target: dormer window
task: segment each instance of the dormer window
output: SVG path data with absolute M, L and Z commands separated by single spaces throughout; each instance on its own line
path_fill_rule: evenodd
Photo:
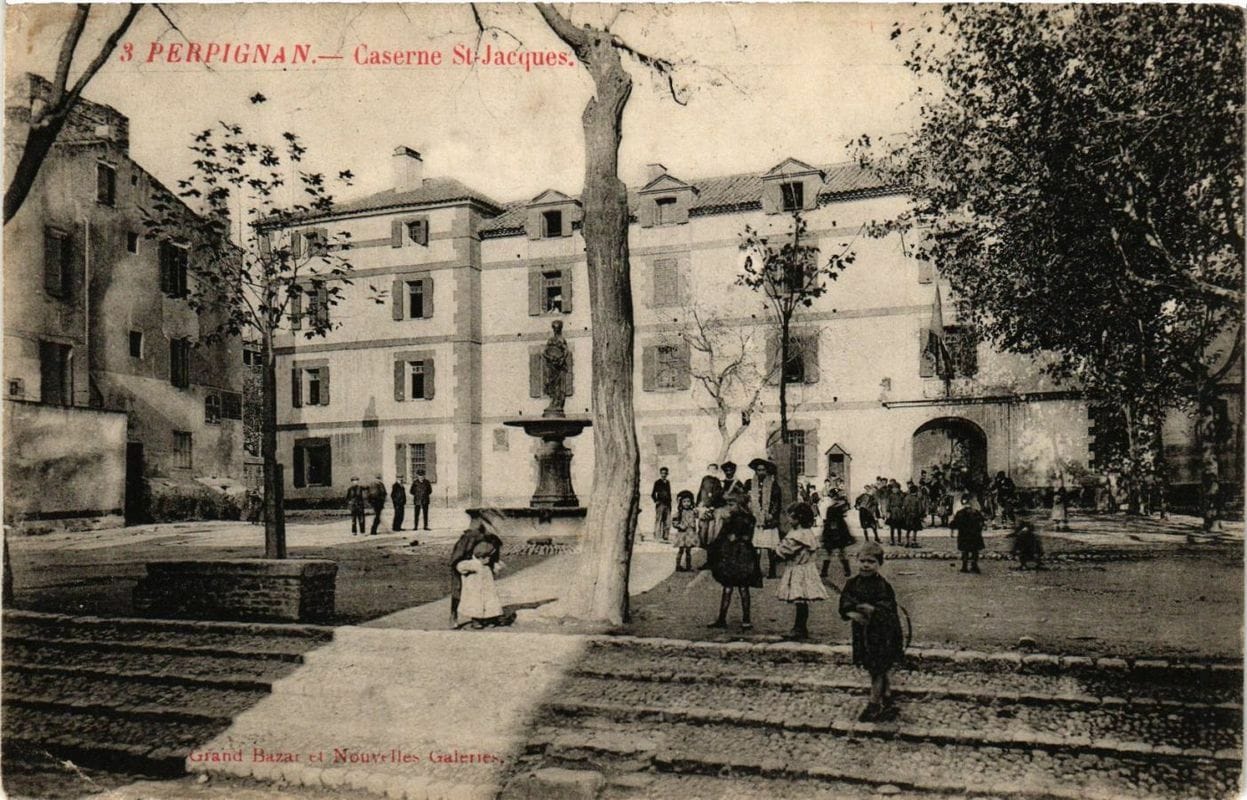
M 557 238 L 562 236 L 563 226 L 563 218 L 562 211 L 556 210 L 542 211 L 542 238 Z
M 661 197 L 656 199 L 656 210 L 655 225 L 668 225 L 677 223 L 676 215 L 677 199 L 672 196 L 668 197 Z
M 409 239 L 414 243 L 423 246 L 428 246 L 428 220 L 424 218 L 419 219 L 411 220 L 406 223 L 407 234 Z
M 786 212 L 794 212 L 804 209 L 804 201 L 803 184 L 800 182 L 787 182 L 781 184 L 782 210 Z

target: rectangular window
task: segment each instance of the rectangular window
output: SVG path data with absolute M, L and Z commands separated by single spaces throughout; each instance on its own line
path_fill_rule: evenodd
M 945 327 L 943 340 L 949 359 L 948 369 L 952 377 L 974 377 L 978 372 L 977 351 L 978 338 L 973 329 L 961 326 L 951 327 Z
M 308 300 L 307 316 L 317 328 L 326 329 L 330 327 L 330 308 L 328 288 L 322 281 L 317 281 L 305 292 Z
M 243 364 L 247 366 L 262 366 L 262 354 L 259 349 L 247 346 L 244 346 L 242 352 Z
M 803 190 L 803 184 L 799 182 L 791 182 L 781 184 L 782 201 L 782 209 L 785 211 L 796 211 L 800 210 L 804 207 Z
M 295 440 L 293 453 L 294 457 L 292 480 L 295 487 L 316 486 L 332 486 L 332 469 L 331 446 L 328 439 Z
M 678 259 L 658 259 L 653 262 L 654 278 L 654 294 L 652 306 L 657 307 L 666 307 L 680 305 L 681 301 L 679 287 Z
M 317 368 L 303 369 L 306 381 L 305 398 L 306 405 L 321 405 L 321 393 L 322 385 L 320 369 Z
M 425 396 L 425 361 L 414 361 L 409 363 L 410 377 L 410 397 L 413 399 L 419 399 Z
M 133 254 L 137 254 L 139 245 L 139 235 L 134 232 L 127 232 L 127 251 Z
M 407 288 L 408 302 L 408 318 L 413 319 L 423 318 L 424 314 L 425 302 L 423 281 L 411 281 L 406 284 Z
M 322 229 L 312 229 L 303 232 L 303 237 L 306 244 L 307 254 L 309 258 L 324 256 L 328 253 L 328 247 L 327 232 Z
M 221 419 L 241 420 L 242 416 L 242 399 L 240 393 L 230 392 L 223 392 L 221 395 Z
M 549 271 L 542 273 L 542 284 L 543 312 L 561 313 L 563 309 L 563 271 Z
M 408 238 L 417 245 L 428 246 L 428 220 L 424 218 L 420 218 L 406 222 Z
M 542 234 L 543 238 L 556 238 L 563 236 L 563 225 L 562 212 L 557 210 L 542 212 Z
M 798 465 L 798 468 L 804 470 L 806 462 L 806 443 L 807 445 L 806 431 L 802 430 L 795 430 L 789 429 L 786 442 L 792 446 L 792 463 Z
M 192 456 L 192 434 L 188 432 L 173 431 L 173 443 L 174 465 L 177 468 L 188 469 L 192 468 L 193 463 Z
M 72 355 L 71 346 L 41 340 L 40 345 L 41 399 L 42 403 L 67 406 L 73 404 Z
M 174 298 L 185 298 L 188 293 L 188 280 L 187 276 L 188 254 L 187 248 L 179 246 L 171 242 L 161 241 L 159 248 L 159 255 L 161 290 L 167 296 Z
M 116 171 L 114 167 L 102 162 L 97 162 L 97 202 L 110 207 L 115 205 L 116 191 Z
M 656 380 L 656 388 L 661 389 L 678 389 L 680 385 L 684 367 L 681 348 L 674 345 L 659 345 L 656 352 L 657 361 Z
M 143 335 L 141 331 L 135 331 L 133 330 L 129 332 L 129 352 L 131 357 L 136 358 L 143 358 Z
M 71 272 L 70 241 L 68 234 L 55 228 L 44 228 L 44 287 L 47 294 L 53 297 L 68 298 Z
M 189 374 L 191 342 L 186 338 L 170 339 L 170 381 L 173 386 L 180 388 L 186 388 L 190 387 Z
M 221 404 L 219 396 L 212 392 L 205 397 L 205 423 L 210 424 L 216 424 L 220 422 L 221 418 Z
M 410 470 L 408 474 L 414 477 L 422 470 L 426 473 L 426 478 L 431 472 L 430 465 L 428 462 L 428 447 L 424 444 L 409 444 L 407 448 L 409 456 L 409 464 Z
M 800 344 L 794 340 L 790 345 L 788 357 L 784 366 L 784 379 L 786 383 L 803 383 L 805 380 L 805 361 Z
M 656 199 L 656 208 L 655 223 L 658 225 L 666 225 L 675 223 L 675 214 L 677 202 L 676 198 L 672 197 L 665 197 Z

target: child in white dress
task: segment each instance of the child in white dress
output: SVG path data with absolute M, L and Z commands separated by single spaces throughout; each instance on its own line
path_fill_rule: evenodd
M 779 546 L 778 555 L 787 561 L 788 565 L 778 584 L 777 598 L 796 605 L 794 626 L 787 638 L 794 640 L 808 639 L 809 603 L 828 599 L 815 558 L 815 552 L 819 546 L 819 538 L 813 527 L 815 519 L 813 511 L 806 503 L 796 503 L 789 507 L 786 513 L 789 522 L 790 530 Z
M 472 557 L 460 562 L 455 568 L 462 576 L 462 592 L 458 611 L 461 617 L 468 619 L 471 626 L 475 628 L 501 624 L 503 620 L 503 610 L 494 580 L 494 575 L 504 567 L 503 562 L 495 560 L 493 546 L 488 542 L 480 542 L 473 548 Z

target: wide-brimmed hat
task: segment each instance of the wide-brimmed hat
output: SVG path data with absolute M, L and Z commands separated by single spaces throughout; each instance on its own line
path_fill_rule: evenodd
M 683 490 L 677 493 L 676 498 L 677 502 L 682 499 L 687 497 L 688 499 L 693 500 L 695 499 L 694 495 L 691 491 L 687 490 Z
M 721 470 L 734 470 L 738 467 L 734 462 L 728 461 L 724 461 L 720 466 Z
M 756 472 L 759 466 L 766 466 L 770 472 L 777 472 L 776 465 L 771 461 L 761 458 L 756 458 L 751 460 L 748 465 L 750 469 Z

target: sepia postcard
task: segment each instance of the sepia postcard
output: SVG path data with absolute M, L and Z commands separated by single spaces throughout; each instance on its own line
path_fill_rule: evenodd
M 676 798 L 1111 800 L 1238 797 L 1243 763 L 1244 33 L 1241 7 L 1197 4 L 103 4 L 6 6 L 3 271 L 4 585 L 0 778 L 9 798 L 359 798 L 557 800 Z

